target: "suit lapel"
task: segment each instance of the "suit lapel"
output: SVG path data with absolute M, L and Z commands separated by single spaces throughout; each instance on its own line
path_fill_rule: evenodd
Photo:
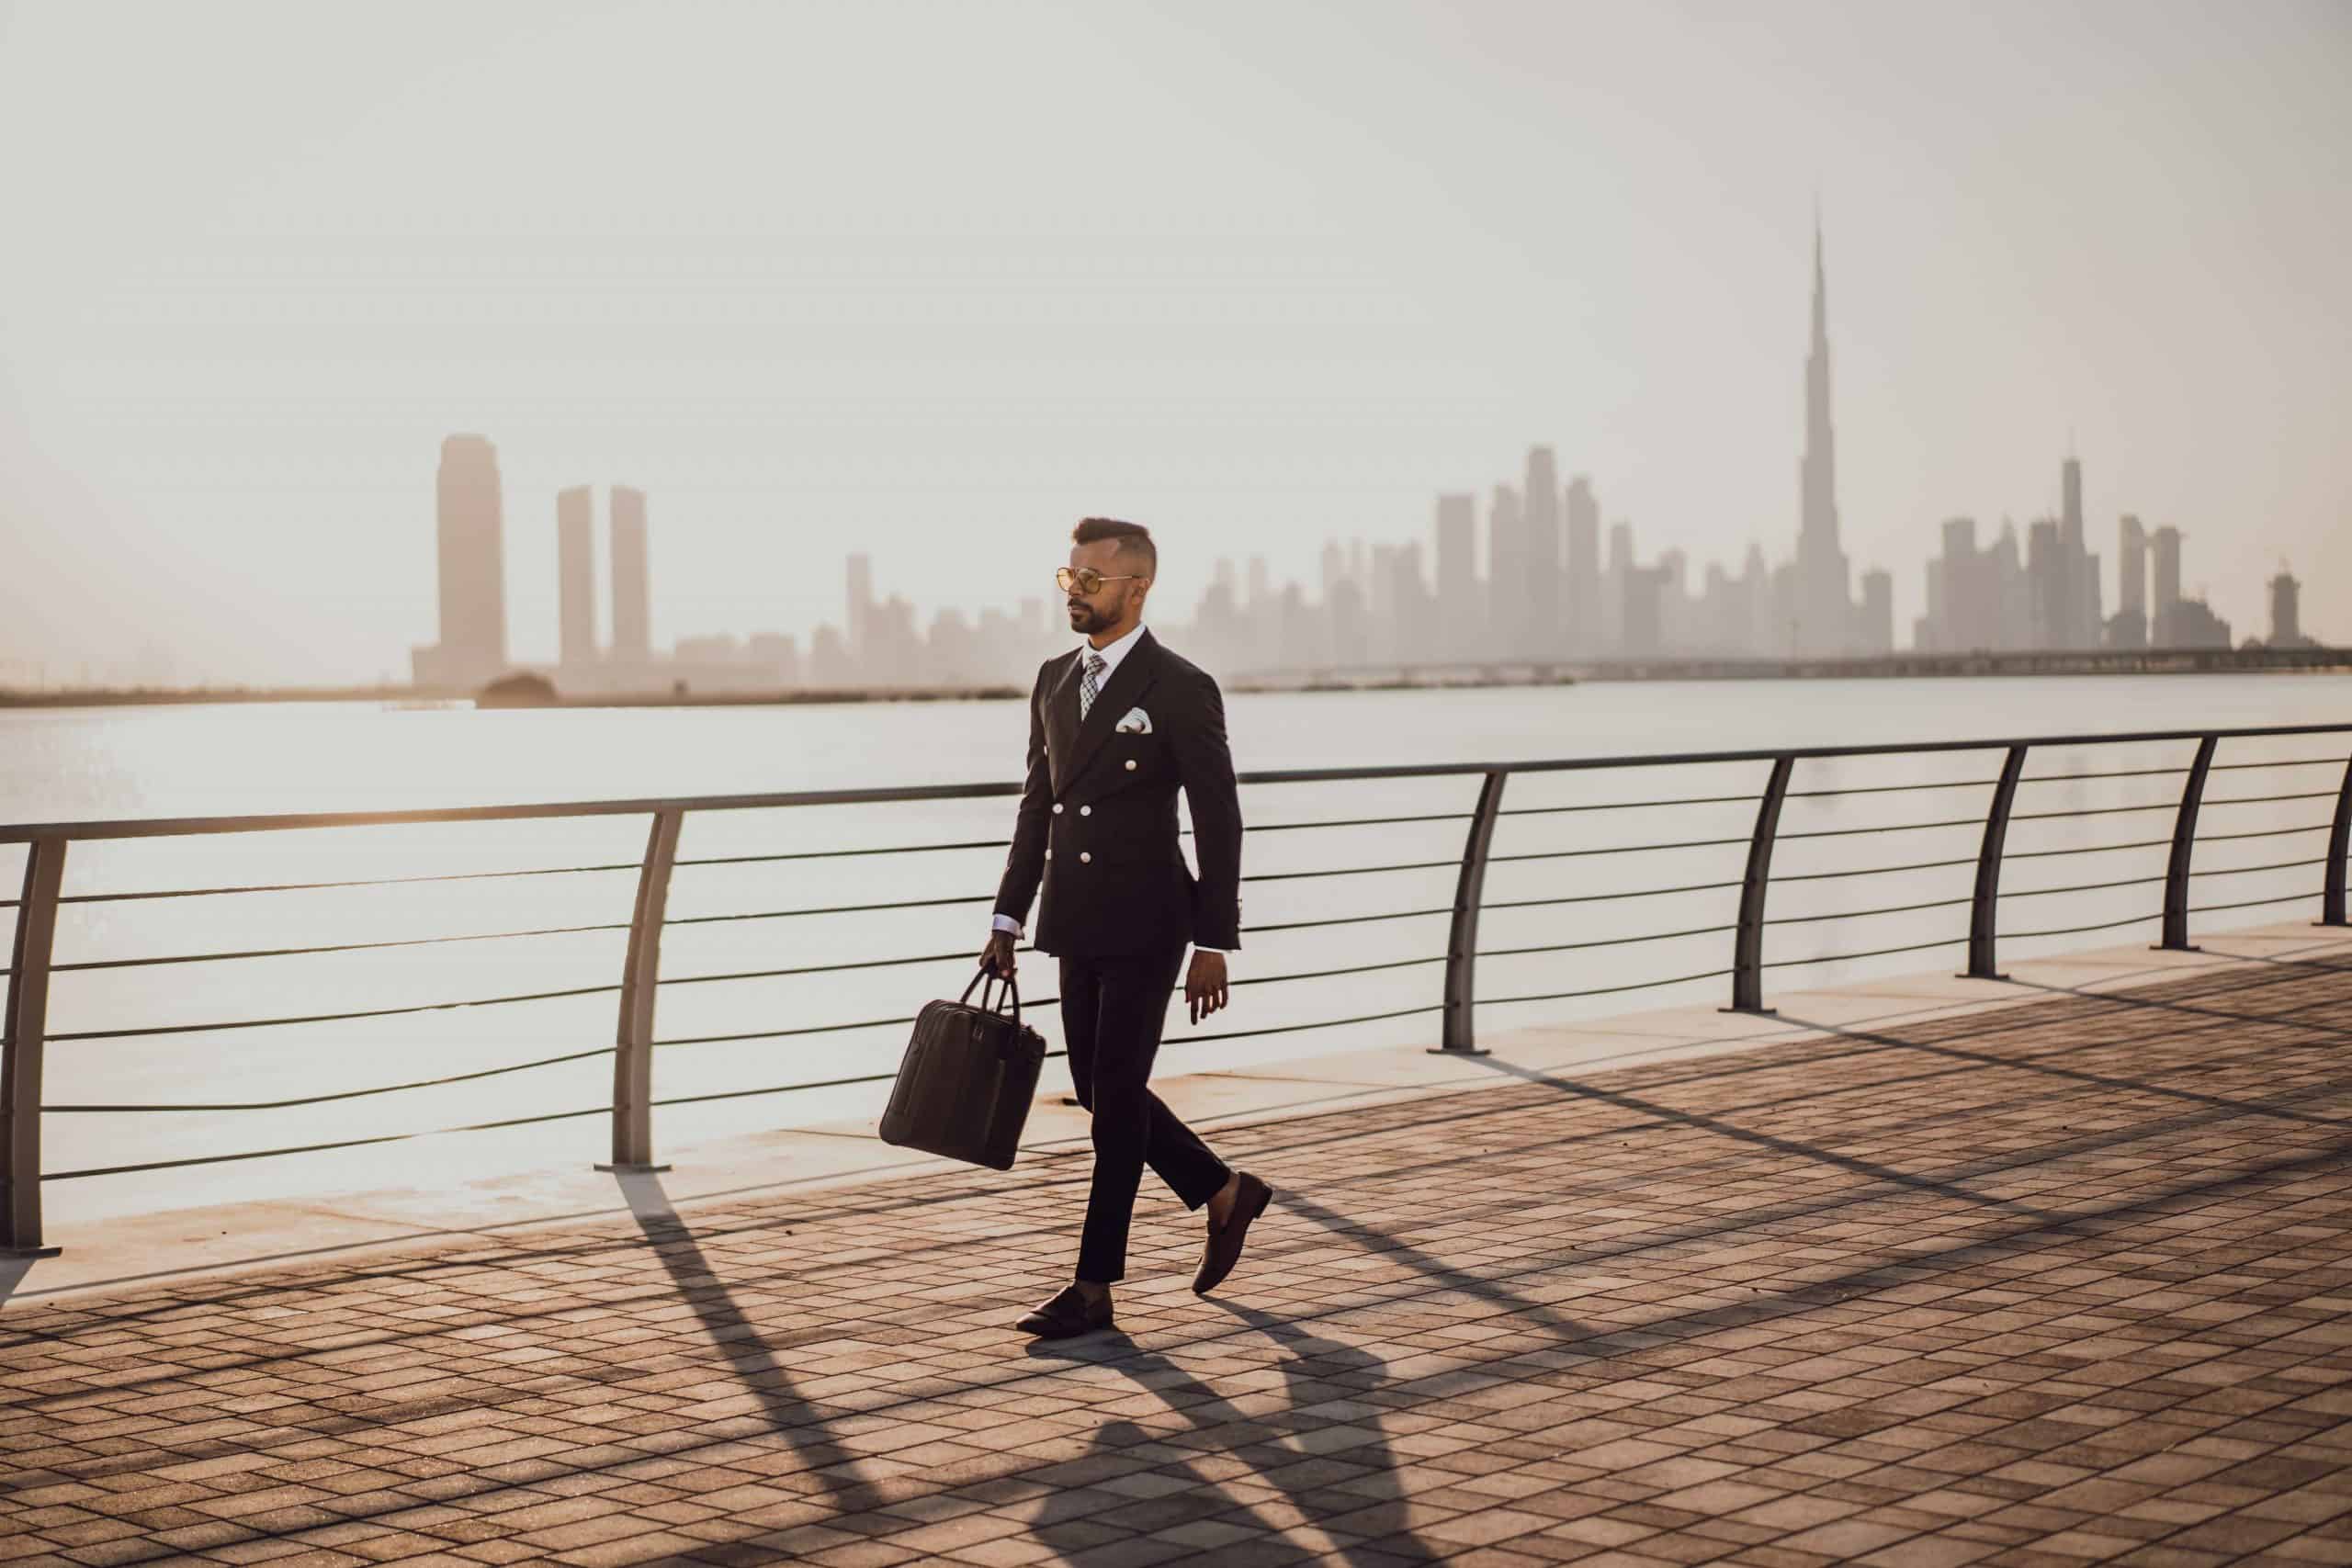
M 1066 657 L 1064 669 L 1044 694 L 1044 723 L 1046 733 L 1049 770 L 1054 791 L 1057 795 L 1066 788 L 1070 773 L 1070 762 L 1078 739 L 1079 725 L 1077 697 L 1080 656 L 1073 654 Z
M 1138 638 L 1136 645 L 1120 662 L 1091 706 L 1083 722 L 1078 725 L 1067 756 L 1056 776 L 1057 793 L 1077 778 L 1115 728 L 1118 721 L 1149 686 L 1157 670 L 1158 644 L 1148 628 Z M 1069 690 L 1067 713 L 1075 721 L 1077 706 L 1075 673 L 1066 683 Z M 1083 657 L 1073 657 L 1073 673 Z

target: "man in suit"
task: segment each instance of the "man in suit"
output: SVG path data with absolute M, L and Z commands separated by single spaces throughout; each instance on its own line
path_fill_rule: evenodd
M 1124 1276 L 1128 1228 L 1143 1168 L 1148 1162 L 1190 1210 L 1207 1209 L 1207 1236 L 1193 1288 L 1204 1294 L 1227 1276 L 1272 1190 L 1253 1174 L 1230 1168 L 1147 1087 L 1168 1006 L 1189 942 L 1193 950 L 1183 989 L 1194 1023 L 1228 1005 L 1226 953 L 1238 947 L 1241 817 L 1218 687 L 1211 676 L 1161 647 L 1141 622 L 1158 557 L 1148 529 L 1132 523 L 1090 517 L 1075 528 L 1069 567 L 1057 574 L 1080 647 L 1042 665 L 1030 701 L 1026 782 L 981 964 L 1010 978 L 1032 899 L 1044 888 L 1035 947 L 1058 958 L 1065 1038 L 1076 1096 L 1091 1113 L 1094 1164 L 1074 1283 L 1020 1320 L 1019 1328 L 1042 1337 L 1064 1337 L 1112 1324 L 1111 1286 Z M 1175 796 L 1181 787 L 1189 804 L 1200 874 L 1196 882 L 1180 850 Z

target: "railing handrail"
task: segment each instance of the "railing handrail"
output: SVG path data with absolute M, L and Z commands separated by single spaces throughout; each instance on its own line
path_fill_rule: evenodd
M 141 838 L 448 822 L 560 818 L 682 811 L 716 811 L 1002 797 L 1020 794 L 1017 780 L 786 792 L 344 812 L 0 824 L 0 843 Z M 2030 748 L 2263 738 L 2352 732 L 2352 723 L 2016 737 L 1568 758 L 1257 771 L 1238 773 L 1241 784 L 1281 784 L 1606 770 L 1634 768 L 1961 752 Z

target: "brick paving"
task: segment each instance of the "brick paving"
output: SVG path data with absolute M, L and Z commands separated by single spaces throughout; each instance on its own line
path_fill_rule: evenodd
M 2065 1565 L 2352 1562 L 2352 965 L 2263 961 L 2150 987 L 1557 1081 L 1526 1081 L 1227 1132 L 1218 1141 L 1282 1190 L 1227 1295 L 1204 1303 L 1188 1292 L 1196 1233 L 1170 1201 L 1148 1200 L 1118 1335 L 1033 1348 L 1005 1325 L 1063 1277 L 1082 1199 L 1085 1157 L 750 1201 L 526 1232 L 12 1307 L 0 1319 L 0 1559 L 77 1562 L 731 1563 L 1404 1563 Z

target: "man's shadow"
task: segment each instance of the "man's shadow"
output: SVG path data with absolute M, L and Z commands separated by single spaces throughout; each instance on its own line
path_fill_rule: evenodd
M 1034 1538 L 1067 1561 L 1125 1537 L 1210 1519 L 1341 1562 L 1388 1565 L 1400 1561 L 1436 1561 L 1442 1551 L 1414 1534 L 1395 1452 L 1379 1421 L 1385 1410 L 1372 1404 L 1355 1419 L 1298 1432 L 1276 1417 L 1253 1416 L 1236 1407 L 1210 1383 L 1161 1355 L 1119 1335 L 1092 1337 L 1080 1346 L 1035 1346 L 1033 1358 L 1079 1359 L 1118 1370 L 1191 1424 L 1182 1432 L 1148 1431 L 1122 1417 L 1098 1427 L 1085 1460 L 1118 1456 L 1148 1445 L 1191 1451 L 1197 1459 L 1161 1459 L 1130 1469 L 1188 1483 L 1176 1490 L 1105 1504 L 1096 1488 L 1064 1488 L 1041 1500 L 1031 1526 Z M 1371 1352 L 1319 1335 L 1287 1320 L 1222 1300 L 1214 1303 L 1274 1341 L 1287 1355 L 1278 1361 L 1290 1412 L 1361 1398 L 1390 1382 L 1385 1363 Z M 1227 1492 L 1226 1482 L 1246 1478 L 1278 1491 L 1283 1506 L 1274 1509 Z M 1340 1426 L 1367 1436 L 1335 1450 L 1312 1436 Z M 1202 1548 L 1206 1560 L 1219 1555 L 1215 1545 Z

